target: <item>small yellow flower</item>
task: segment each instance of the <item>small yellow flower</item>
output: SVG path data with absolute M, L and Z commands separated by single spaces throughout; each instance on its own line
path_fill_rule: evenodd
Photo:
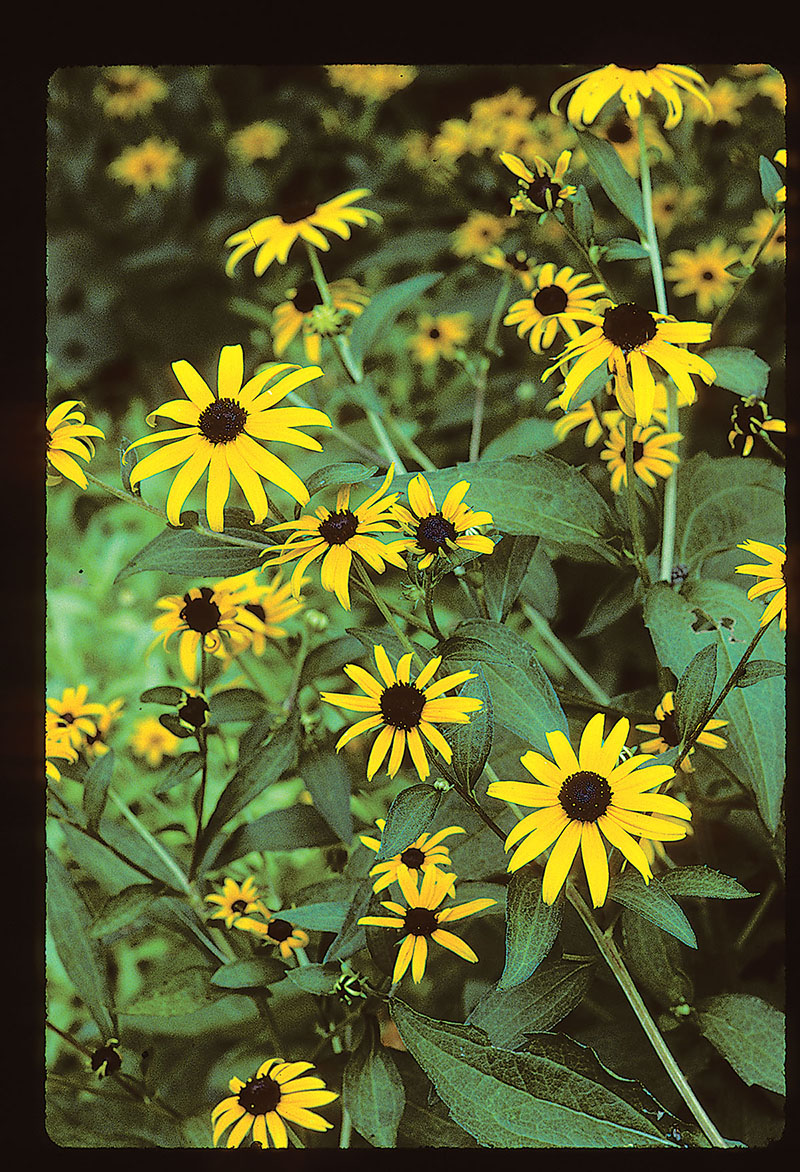
M 533 171 L 516 155 L 504 151 L 499 154 L 500 161 L 517 176 L 519 187 L 518 195 L 511 198 L 512 215 L 520 211 L 549 212 L 562 205 L 563 201 L 578 191 L 576 187 L 562 183 L 570 164 L 572 156 L 570 150 L 563 150 L 559 156 L 554 169 L 545 159 L 534 155 L 533 163 L 534 167 Z
M 680 744 L 681 738 L 675 718 L 674 692 L 670 691 L 665 693 L 655 711 L 656 724 L 635 725 L 637 730 L 651 734 L 651 739 L 640 744 L 638 750 L 648 753 L 661 754 Z M 727 725 L 728 721 L 712 719 L 707 721 L 697 739 L 697 743 L 719 749 L 727 748 L 727 741 L 714 731 Z M 689 758 L 694 752 L 694 747 L 681 762 L 680 767 L 681 771 L 689 773 L 695 772 Z
M 507 221 L 488 213 L 472 211 L 469 215 L 467 221 L 452 233 L 452 248 L 457 255 L 465 257 L 472 256 L 481 256 L 487 249 L 501 240 L 507 229 Z
M 672 129 L 680 122 L 683 115 L 683 104 L 679 92 L 683 90 L 696 98 L 710 114 L 712 108 L 705 95 L 708 85 L 699 73 L 685 66 L 664 64 L 623 67 L 611 64 L 582 75 L 559 87 L 551 97 L 550 110 L 557 114 L 559 101 L 570 91 L 575 90 L 568 103 L 566 113 L 570 122 L 579 127 L 591 124 L 605 104 L 618 94 L 630 118 L 637 120 L 642 109 L 641 98 L 648 99 L 657 94 L 666 102 L 668 111 L 664 124 L 665 129 Z
M 417 568 L 424 570 L 446 551 L 458 548 L 491 555 L 495 545 L 490 538 L 471 531 L 482 525 L 492 524 L 492 515 L 485 511 L 475 512 L 464 503 L 464 498 L 470 486 L 468 481 L 460 481 L 449 489 L 443 501 L 442 508 L 438 509 L 429 485 L 421 472 L 411 479 L 408 488 L 408 497 L 411 511 L 400 505 L 394 505 L 393 515 L 413 537 L 413 541 L 408 543 L 410 550 L 420 558 Z
M 46 711 L 45 716 L 45 743 L 46 777 L 51 780 L 57 782 L 61 779 L 60 771 L 52 759 L 56 758 L 73 762 L 79 757 L 77 751 L 70 743 L 69 724 L 52 711 Z
M 506 254 L 499 246 L 495 245 L 479 258 L 482 262 L 494 268 L 510 274 L 518 279 L 526 291 L 530 291 L 535 283 L 534 270 L 536 266 L 523 250 L 518 250 Z
M 476 100 L 471 106 L 471 121 L 475 124 L 490 124 L 515 119 L 530 119 L 537 101 L 533 98 L 522 94 L 519 88 L 515 86 L 496 96 Z
M 637 423 L 633 423 L 633 434 L 634 473 L 650 487 L 656 487 L 656 475 L 666 479 L 671 475 L 679 461 L 677 454 L 665 446 L 682 438 L 681 433 L 663 433 L 660 428 L 653 426 L 643 427 Z M 617 494 L 627 483 L 625 448 L 627 427 L 631 425 L 626 422 L 625 427 L 618 425 L 611 429 L 601 459 L 608 461 L 608 469 L 611 475 L 611 489 Z
M 324 307 L 322 297 L 315 282 L 310 280 L 286 291 L 286 300 L 274 309 L 272 329 L 275 355 L 280 357 L 301 330 L 307 361 L 319 364 L 321 353 L 321 338 L 326 332 L 320 314 Z M 354 280 L 343 278 L 329 283 L 329 290 L 335 315 L 341 316 L 342 311 L 350 314 L 354 317 L 360 315 L 369 301 L 369 296 Z
M 242 164 L 249 164 L 259 159 L 271 159 L 277 156 L 288 138 L 288 132 L 282 127 L 270 121 L 256 121 L 233 133 L 229 142 L 229 151 Z
M 367 64 L 351 64 L 347 65 L 325 65 L 331 84 L 344 89 L 348 93 L 373 101 L 383 101 L 412 83 L 417 75 L 416 67 L 407 65 Z
M 596 295 L 605 293 L 604 285 L 597 283 L 583 284 L 591 279 L 589 274 L 576 274 L 571 267 L 566 266 L 557 271 L 554 263 L 549 262 L 541 266 L 530 296 L 512 304 L 503 320 L 505 325 L 516 325 L 519 338 L 529 333 L 528 341 L 532 352 L 539 353 L 552 345 L 560 327 L 572 341 L 581 336 L 577 323 L 586 320 L 586 314 L 594 314 L 597 310 Z
M 669 254 L 663 276 L 669 281 L 675 282 L 673 292 L 678 298 L 695 294 L 698 312 L 702 315 L 708 315 L 717 307 L 726 302 L 735 283 L 735 279 L 726 269 L 741 257 L 739 250 L 726 244 L 722 236 L 717 236 L 709 244 L 699 246 L 694 250 L 680 249 Z
M 696 218 L 697 213 L 696 208 L 703 194 L 702 188 L 695 186 L 680 187 L 674 183 L 654 188 L 652 195 L 652 208 L 654 222 L 660 237 L 667 237 L 677 223 L 684 224 Z
M 233 878 L 225 878 L 222 894 L 215 893 L 204 897 L 207 902 L 220 905 L 210 918 L 215 919 L 221 918 L 229 928 L 235 924 L 240 917 L 246 916 L 255 911 L 269 919 L 270 913 L 258 896 L 258 890 L 253 876 L 248 876 L 240 886 Z
M 105 115 L 127 119 L 149 113 L 153 105 L 164 98 L 168 92 L 168 88 L 164 81 L 150 69 L 137 66 L 113 66 L 104 69 L 94 91 L 95 100 L 101 104 Z
M 430 148 L 431 157 L 435 162 L 451 163 L 473 149 L 473 130 L 469 123 L 461 119 L 448 119 L 441 124 L 437 133 L 433 138 Z
M 728 78 L 721 77 L 707 90 L 706 97 L 711 106 L 711 113 L 706 112 L 699 102 L 693 101 L 692 105 L 701 116 L 705 112 L 705 120 L 713 124 L 723 121 L 736 126 L 740 125 L 742 120 L 741 110 L 749 101 L 748 87 L 738 85 Z
M 640 153 L 637 124 L 628 117 L 624 110 L 620 110 L 613 118 L 607 119 L 595 129 L 595 133 L 606 139 L 614 148 L 627 172 L 635 178 L 639 176 Z M 659 131 L 655 121 L 652 117 L 645 115 L 644 124 L 646 148 L 650 159 L 668 160 L 672 158 L 673 152 L 669 144 Z
M 294 596 L 290 582 L 283 583 L 280 569 L 267 583 L 260 569 L 256 568 L 241 574 L 218 582 L 214 589 L 229 594 L 231 602 L 249 612 L 261 624 L 252 630 L 250 649 L 256 656 L 264 653 L 267 639 L 279 639 L 287 636 L 287 629 L 281 624 L 301 612 L 306 600 Z M 303 586 L 306 582 L 300 582 L 299 587 Z
M 156 769 L 161 765 L 165 755 L 174 755 L 177 751 L 181 740 L 171 732 L 155 717 L 146 717 L 136 721 L 133 734 L 130 739 L 129 743 L 133 752 L 138 756 L 144 758 L 150 767 Z
M 81 402 L 70 400 L 60 404 L 49 413 L 46 421 L 47 437 L 47 461 L 55 471 L 55 475 L 48 474 L 47 480 L 48 486 L 59 483 L 64 476 L 85 490 L 88 485 L 86 474 L 77 462 L 76 456 L 88 463 L 95 451 L 93 438 L 105 438 L 103 431 L 86 423 Z
M 82 684 L 76 688 L 68 687 L 64 689 L 61 698 L 51 697 L 47 699 L 47 704 L 52 712 L 57 716 L 59 724 L 63 729 L 63 740 L 73 748 L 79 751 L 85 747 L 87 737 L 97 735 L 97 718 L 105 712 L 105 705 L 94 702 L 87 702 L 88 694 L 88 685 Z
M 749 456 L 754 446 L 756 437 L 763 436 L 763 432 L 786 433 L 786 421 L 769 416 L 765 401 L 757 396 L 751 396 L 737 401 L 733 406 L 731 418 L 731 429 L 728 435 L 728 442 L 732 449 L 743 457 Z
M 467 343 L 471 330 L 471 314 L 463 311 L 457 313 L 436 315 L 422 314 L 417 317 L 418 332 L 409 339 L 409 346 L 414 359 L 424 365 L 432 365 L 437 363 L 439 358 L 453 359 L 457 348 Z
M 776 615 L 780 615 L 779 624 L 781 630 L 786 631 L 787 613 L 787 585 L 785 569 L 786 555 L 786 546 L 782 544 L 776 547 L 764 542 L 749 540 L 736 546 L 763 559 L 762 564 L 754 563 L 742 564 L 734 568 L 736 572 L 754 576 L 764 579 L 751 586 L 747 593 L 748 598 L 753 599 L 771 591 L 777 591 L 765 608 L 760 620 L 760 626 L 766 626 Z
M 166 190 L 174 185 L 177 168 L 184 159 L 176 143 L 152 136 L 141 144 L 127 148 L 107 167 L 107 174 L 118 182 L 133 187 L 138 196 L 156 188 Z
M 756 252 L 765 238 L 772 232 L 773 222 L 773 212 L 768 208 L 762 207 L 755 212 L 750 224 L 740 230 L 738 234 L 741 239 L 752 244 L 752 256 Z M 768 263 L 778 261 L 785 261 L 786 255 L 786 223 L 784 219 L 761 253 L 760 260 Z
M 293 952 L 306 947 L 309 942 L 309 936 L 302 929 L 295 927 L 288 921 L 279 917 L 275 917 L 267 911 L 267 919 L 265 923 L 248 915 L 242 916 L 235 921 L 234 927 L 246 931 L 277 944 L 281 955 L 285 959 L 289 959 Z
M 422 834 L 400 853 L 385 861 L 374 865 L 370 870 L 369 875 L 376 877 L 372 889 L 376 893 L 388 887 L 393 882 L 397 880 L 400 873 L 407 874 L 413 873 L 416 878 L 430 868 L 446 869 L 452 865 L 449 854 L 449 848 L 442 843 L 444 839 L 453 834 L 466 832 L 462 827 L 450 826 L 432 834 L 428 832 Z M 380 851 L 381 840 L 367 835 L 359 835 L 360 841 L 371 850 Z M 382 833 L 386 824 L 385 819 L 377 819 L 376 824 Z M 453 881 L 451 893 L 455 894 L 455 875 L 450 875 Z
M 330 1129 L 333 1125 L 311 1109 L 331 1103 L 338 1097 L 337 1093 L 327 1089 L 323 1080 L 308 1073 L 315 1068 L 311 1062 L 287 1062 L 274 1057 L 261 1064 L 253 1077 L 244 1082 L 235 1076 L 229 1082 L 230 1096 L 222 1100 L 212 1111 L 213 1143 L 215 1147 L 224 1131 L 233 1124 L 226 1143 L 227 1149 L 239 1147 L 252 1129 L 253 1141 L 262 1148 L 287 1148 L 289 1143 L 286 1122 L 320 1132 Z
M 107 738 L 112 726 L 119 718 L 120 713 L 124 705 L 124 699 L 116 698 L 107 705 L 102 705 L 103 712 L 99 713 L 96 723 L 96 732 L 92 734 L 87 734 L 84 747 L 84 751 L 88 759 L 105 755 L 109 750 Z

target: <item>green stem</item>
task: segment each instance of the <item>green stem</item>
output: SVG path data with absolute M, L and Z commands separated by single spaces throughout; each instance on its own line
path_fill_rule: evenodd
M 583 256 L 590 267 L 597 282 L 603 285 L 614 304 L 619 304 L 619 298 L 606 277 L 592 258 L 587 248 L 576 235 L 565 220 L 558 220 L 571 242 Z
M 473 381 L 475 392 L 469 452 L 469 462 L 476 462 L 479 457 L 488 375 L 491 360 L 488 354 L 483 354 L 477 376 Z M 483 349 L 492 352 L 496 348 L 499 324 L 507 299 L 511 281 L 511 274 L 504 272 L 492 310 Z
M 721 308 L 713 321 L 710 339 L 699 348 L 699 353 L 710 347 L 721 323 L 740 295 L 747 282 L 754 273 L 750 272 L 738 282 L 729 300 Z M 752 258 L 748 263 L 754 272 L 765 250 L 781 225 L 785 218 L 785 209 L 779 209 L 773 213 L 773 219 L 764 238 L 757 247 Z
M 576 679 L 583 685 L 589 695 L 602 706 L 609 707 L 612 703 L 611 699 L 582 666 L 553 632 L 545 619 L 531 606 L 523 601 L 522 609 L 528 619 L 549 646 L 554 651 Z
M 387 417 L 387 422 L 390 432 L 393 432 L 398 441 L 405 449 L 409 455 L 419 463 L 420 467 L 427 471 L 438 471 L 437 467 L 433 462 L 418 446 L 413 440 L 402 434 L 396 422 L 391 417 Z
M 433 603 L 433 589 L 432 578 L 429 571 L 425 573 L 425 607 L 428 620 L 433 633 L 438 642 L 441 643 L 445 638 L 438 625 L 435 615 Z
M 626 493 L 630 525 L 634 548 L 634 553 L 638 574 L 645 588 L 650 586 L 650 577 L 646 562 L 646 549 L 641 528 L 638 498 L 636 488 L 636 477 L 633 445 L 634 423 L 632 419 L 625 418 L 625 454 L 626 476 Z
M 133 828 L 176 878 L 182 890 L 191 897 L 195 897 L 195 893 L 188 879 L 172 856 L 147 829 L 133 813 L 125 802 L 113 789 L 109 788 L 107 792 L 109 797 Z
M 406 622 L 415 626 L 420 630 L 433 637 L 436 638 L 435 633 L 428 624 L 412 613 L 400 607 L 393 603 L 384 602 L 388 609 L 395 615 L 401 618 Z M 372 599 L 373 595 L 364 588 L 359 580 L 354 580 L 353 584 L 362 594 Z
M 198 747 L 202 756 L 202 765 L 201 780 L 197 800 L 197 827 L 193 845 L 189 873 L 189 880 L 194 878 L 198 860 L 203 827 L 203 816 L 208 774 L 208 750 L 207 735 L 205 729 L 197 729 Z M 200 644 L 201 656 L 200 687 L 201 694 L 205 695 L 206 673 L 206 651 L 202 637 Z
M 387 621 L 407 652 L 411 653 L 420 667 L 424 666 L 423 662 L 416 649 L 411 643 L 406 634 L 399 627 L 390 611 L 380 598 L 371 581 L 359 562 L 354 559 L 356 571 L 371 599 Z
M 627 999 L 648 1039 L 681 1097 L 713 1147 L 725 1148 L 729 1147 L 698 1100 L 645 1005 L 622 959 L 612 938 L 601 931 L 582 898 L 569 879 L 566 885 L 567 897 L 589 932 L 595 944 Z

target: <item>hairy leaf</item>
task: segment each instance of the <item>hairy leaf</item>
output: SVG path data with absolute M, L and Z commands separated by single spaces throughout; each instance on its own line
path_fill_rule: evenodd
M 785 1014 L 758 997 L 735 992 L 707 998 L 697 1004 L 697 1021 L 702 1032 L 748 1086 L 755 1085 L 762 1086 L 778 1094 L 785 1095 Z
M 639 914 L 661 929 L 692 948 L 697 948 L 696 936 L 680 907 L 661 886 L 657 878 L 652 878 L 647 886 L 639 874 L 633 875 L 628 871 L 612 880 L 609 887 L 609 898 Z
M 527 980 L 545 958 L 553 945 L 560 929 L 563 912 L 563 900 L 559 899 L 549 906 L 541 899 L 542 877 L 524 868 L 512 875 L 508 885 L 505 965 L 497 987 L 500 992 L 511 989 Z

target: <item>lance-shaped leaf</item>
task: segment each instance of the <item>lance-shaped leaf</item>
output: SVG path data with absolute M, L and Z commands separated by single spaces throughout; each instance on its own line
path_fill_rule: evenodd
M 506 933 L 506 956 L 504 969 L 497 986 L 500 991 L 511 989 L 527 980 L 548 954 L 560 929 L 563 912 L 563 898 L 547 906 L 541 898 L 542 878 L 525 867 L 512 875 L 508 885 Z
M 323 963 L 344 960 L 365 945 L 365 928 L 357 923 L 360 918 L 367 915 L 367 910 L 372 900 L 372 890 L 369 884 L 364 883 L 354 896 L 339 933 L 329 947 L 323 959 Z
M 349 1056 L 343 1073 L 342 1100 L 357 1131 L 376 1148 L 392 1148 L 396 1146 L 398 1128 L 405 1106 L 405 1090 L 391 1052 L 376 1044 L 374 1028 L 366 1030 L 357 1048 Z
M 470 715 L 470 722 L 463 725 L 457 724 L 452 726 L 452 731 L 448 730 L 448 738 L 452 751 L 451 768 L 457 779 L 471 793 L 481 776 L 491 751 L 493 736 L 493 706 L 491 696 L 482 667 L 478 663 L 475 667 L 476 678 L 465 681 L 459 691 L 460 696 L 481 700 L 481 708 Z
M 745 397 L 755 396 L 763 397 L 767 387 L 770 371 L 770 366 L 751 349 L 740 347 L 719 347 L 706 351 L 703 356 L 710 364 L 715 372 L 715 384 Z
M 335 834 L 313 807 L 299 805 L 285 809 L 271 811 L 252 822 L 243 824 L 231 833 L 221 832 L 207 846 L 199 871 L 220 867 L 251 852 L 282 851 L 329 845 L 335 840 Z
M 310 751 L 302 756 L 298 765 L 298 771 L 318 811 L 343 842 L 349 845 L 353 836 L 353 823 L 350 805 L 351 795 L 350 773 L 343 758 L 331 750 L 323 752 Z
M 681 1004 L 692 1004 L 693 984 L 683 967 L 680 944 L 674 937 L 656 927 L 651 921 L 629 909 L 623 909 L 620 920 L 623 956 L 635 980 L 643 986 L 663 1009 L 668 1010 Z
M 270 538 L 261 536 L 258 529 L 250 526 L 251 517 L 243 509 L 226 510 L 226 524 L 224 532 L 217 537 L 212 537 L 193 529 L 168 527 L 135 555 L 116 575 L 115 584 L 136 573 L 147 570 L 160 570 L 192 579 L 207 578 L 222 578 L 239 574 L 261 565 L 260 553 L 270 545 Z M 244 545 L 224 540 L 226 535 L 248 543 Z M 200 520 L 205 524 L 207 519 L 202 514 Z
M 285 965 L 276 957 L 265 956 L 233 961 L 223 965 L 210 976 L 210 983 L 218 988 L 229 989 L 252 988 L 263 988 L 284 978 L 287 973 Z
M 505 621 L 519 595 L 525 577 L 538 544 L 538 537 L 519 536 L 506 536 L 496 544 L 492 556 L 483 562 L 484 580 L 484 590 L 490 618 L 499 622 Z
M 657 878 L 652 878 L 646 886 L 640 874 L 632 875 L 629 870 L 611 881 L 608 894 L 609 898 L 644 917 L 659 928 L 692 948 L 697 948 L 697 941 L 694 932 L 680 907 L 661 886 Z
M 593 963 L 562 960 L 548 957 L 525 982 L 505 990 L 495 987 L 482 997 L 468 1017 L 467 1022 L 486 1032 L 492 1045 L 509 1049 L 523 1048 L 527 1034 L 548 1031 L 579 1005 L 588 989 L 593 974 Z
M 248 688 L 227 688 L 213 694 L 209 698 L 209 718 L 215 724 L 227 722 L 248 722 L 256 720 L 264 714 L 265 702 L 260 693 Z
M 91 930 L 91 936 L 96 939 L 115 932 L 138 919 L 151 905 L 154 899 L 162 893 L 162 888 L 154 884 L 146 883 L 132 885 L 109 897 L 100 912 L 95 918 Z
M 778 1094 L 785 1095 L 785 1014 L 758 997 L 744 994 L 732 993 L 707 998 L 697 1005 L 697 1019 L 700 1030 L 729 1063 L 746 1084 L 762 1086 Z
M 649 259 L 649 251 L 645 245 L 637 241 L 625 238 L 615 238 L 603 246 L 603 260 L 610 261 L 644 259 Z
M 295 926 L 309 930 L 331 932 L 337 933 L 341 930 L 350 904 L 346 901 L 332 900 L 287 908 L 280 914 L 281 918 L 287 919 Z
M 752 898 L 759 893 L 750 892 L 735 879 L 705 866 L 675 867 L 659 876 L 659 883 L 662 889 L 672 896 L 698 898 L 741 899 Z
M 587 246 L 591 244 L 594 236 L 593 219 L 593 211 L 590 199 L 584 185 L 579 185 L 571 200 L 574 231 L 580 241 Z
M 589 131 L 575 131 L 579 146 L 584 150 L 589 164 L 609 198 L 623 215 L 638 228 L 642 235 L 646 235 L 646 230 L 642 197 L 638 183 L 630 176 L 621 163 L 619 155 L 611 143 L 594 135 Z
M 759 170 L 762 195 L 767 205 L 774 211 L 780 206 L 776 197 L 779 190 L 785 187 L 785 183 L 771 161 L 762 154 L 759 158 Z
M 717 647 L 715 643 L 702 648 L 693 658 L 680 679 L 675 690 L 675 711 L 678 730 L 684 741 L 701 723 L 705 723 L 703 718 L 710 707 L 717 676 Z
M 785 676 L 785 665 L 773 661 L 761 659 L 756 661 L 751 659 L 747 663 L 742 673 L 737 680 L 736 687 L 744 688 L 776 676 Z
M 429 784 L 421 783 L 409 787 L 399 793 L 390 806 L 381 836 L 381 846 L 375 858 L 375 864 L 391 858 L 403 851 L 427 829 L 442 798 L 442 791 Z
M 306 657 L 300 674 L 299 685 L 301 687 L 329 676 L 337 674 L 343 665 L 360 659 L 364 652 L 364 644 L 353 635 L 349 634 L 326 642 L 314 648 Z
M 185 700 L 186 693 L 183 689 L 172 685 L 163 685 L 147 689 L 141 693 L 140 698 L 141 702 L 155 703 L 174 707 L 181 703 Z
M 436 272 L 416 276 L 387 287 L 375 294 L 353 324 L 349 338 L 350 349 L 357 372 L 362 374 L 364 360 L 375 340 L 389 329 L 401 312 L 441 278 L 442 273 Z
M 110 748 L 106 753 L 96 757 L 90 766 L 84 783 L 83 800 L 83 808 L 86 815 L 88 828 L 92 831 L 97 831 L 106 803 L 109 785 L 112 779 L 114 764 L 114 751 Z
M 310 498 L 327 488 L 338 488 L 344 485 L 355 485 L 379 472 L 376 465 L 367 466 L 359 462 L 341 462 L 316 470 L 304 481 Z
M 341 968 L 335 964 L 307 964 L 294 969 L 285 969 L 284 974 L 292 983 L 305 992 L 321 996 L 330 994 L 341 976 Z

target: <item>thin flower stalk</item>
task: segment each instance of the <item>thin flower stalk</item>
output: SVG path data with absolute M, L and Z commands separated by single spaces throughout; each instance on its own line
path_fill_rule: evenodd
M 625 446 L 626 490 L 630 525 L 634 548 L 634 553 L 638 574 L 645 588 L 650 585 L 650 577 L 646 562 L 646 550 L 640 523 L 639 506 L 634 468 L 634 422 L 630 419 L 625 419 Z M 667 392 L 668 400 L 670 391 L 668 386 Z
M 477 373 L 473 378 L 475 393 L 469 451 L 469 462 L 476 462 L 479 458 L 488 374 L 491 361 L 488 353 L 483 353 Z M 497 344 L 497 335 L 501 318 L 506 305 L 512 277 L 508 272 L 504 272 L 492 310 L 484 346 L 485 351 L 494 352 Z

